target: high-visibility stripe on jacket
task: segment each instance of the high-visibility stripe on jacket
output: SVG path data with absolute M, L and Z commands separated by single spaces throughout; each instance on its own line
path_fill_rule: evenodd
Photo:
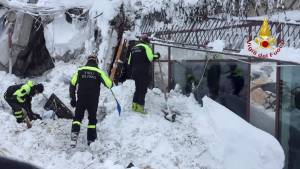
M 105 86 L 110 89 L 112 86 L 112 82 L 109 78 L 105 73 L 106 72 L 104 72 L 98 68 L 90 66 L 82 66 L 84 67 L 80 67 L 73 75 L 71 79 L 71 84 L 75 87 L 78 82 L 78 72 L 82 70 L 86 70 L 93 71 L 97 72 L 99 74 L 103 81 Z
M 22 85 L 20 89 L 17 90 L 12 94 L 16 96 L 18 102 L 20 103 L 24 103 L 26 99 L 25 98 L 26 95 L 30 95 L 29 94 L 34 84 L 32 81 L 28 81 L 26 84 Z
M 135 46 L 136 47 L 143 47 L 145 51 L 147 57 L 150 63 L 151 62 L 152 62 L 155 57 L 156 57 L 158 56 L 154 55 L 153 51 L 149 45 L 148 44 L 140 43 Z M 131 53 L 128 60 L 128 64 L 131 64 L 131 58 L 132 60 L 131 55 L 132 57 Z

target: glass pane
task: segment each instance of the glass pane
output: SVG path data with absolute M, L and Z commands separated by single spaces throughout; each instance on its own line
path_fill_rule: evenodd
M 161 60 L 168 60 L 168 47 L 164 46 L 156 45 L 154 45 L 154 53 L 159 52 L 161 56 L 160 59 Z
M 196 87 L 198 85 L 203 73 L 203 69 L 205 64 L 205 62 L 196 61 L 190 62 L 192 61 L 174 61 L 172 67 L 172 79 L 171 77 L 172 88 L 174 88 L 176 84 L 180 88 L 183 93 L 184 94 L 189 95 Z M 197 93 L 195 96 L 197 100 L 201 100 L 204 95 L 204 94 Z M 203 79 L 202 82 L 204 81 Z
M 158 62 L 155 62 L 154 65 L 154 87 L 161 89 L 163 91 L 164 87 L 166 90 L 166 88 L 168 84 L 168 62 L 160 62 L 161 64 L 161 68 L 163 77 L 163 81 L 161 80 L 161 76 L 160 67 Z
M 206 72 L 201 82 L 200 82 L 204 69 L 206 62 L 184 61 L 179 62 L 172 62 L 172 87 L 178 84 L 184 94 L 188 94 L 193 91 L 196 99 L 201 103 L 201 98 L 206 95 L 223 105 L 245 119 L 247 110 L 247 93 L 249 86 L 248 82 L 249 74 L 249 70 L 248 64 L 237 62 L 214 62 L 212 61 L 208 62 L 207 67 L 205 71 Z
M 295 66 L 290 66 L 286 67 L 282 67 L 281 70 L 282 89 L 282 93 L 280 111 L 280 130 L 281 136 L 280 140 L 285 152 L 286 156 L 286 168 L 291 169 L 298 169 L 300 165 L 300 75 L 299 77 L 300 71 L 300 66 L 294 67 Z
M 276 63 L 264 62 L 259 63 L 252 63 L 251 68 L 251 72 L 250 95 L 250 123 L 259 128 L 275 136 L 275 120 L 276 112 L 275 114 L 276 104 Z
M 171 60 L 201 60 L 205 59 L 206 53 L 207 52 L 199 51 L 192 50 L 177 48 L 171 48 Z

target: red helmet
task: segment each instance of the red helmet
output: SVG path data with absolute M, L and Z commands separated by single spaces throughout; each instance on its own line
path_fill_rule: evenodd
M 149 38 L 147 34 L 142 34 L 139 38 L 139 39 L 141 42 L 150 43 L 150 42 Z

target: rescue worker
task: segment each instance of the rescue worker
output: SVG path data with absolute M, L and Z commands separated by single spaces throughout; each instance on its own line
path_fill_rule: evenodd
M 209 97 L 214 100 L 218 98 L 219 96 L 220 81 L 221 69 L 221 65 L 218 63 L 212 63 L 209 67 L 206 73 L 207 73 L 207 86 L 209 90 Z
M 72 107 L 76 107 L 75 112 L 75 116 L 72 123 L 71 136 L 71 148 L 76 146 L 78 136 L 84 115 L 85 110 L 89 111 L 88 112 L 88 118 L 89 122 L 87 132 L 87 137 L 88 145 L 96 140 L 97 136 L 96 129 L 97 120 L 96 115 L 97 111 L 100 92 L 100 86 L 102 82 L 109 90 L 112 86 L 112 82 L 109 78 L 103 71 L 98 68 L 98 60 L 96 55 L 92 55 L 88 57 L 87 64 L 79 68 L 74 74 L 71 79 L 69 91 L 70 95 L 71 101 L 70 103 Z M 76 87 L 78 87 L 77 92 L 76 92 Z M 77 100 L 76 98 L 76 94 L 77 93 Z
M 230 74 L 226 77 L 229 78 L 231 80 L 233 87 L 233 94 L 237 96 L 240 96 L 240 92 L 241 92 L 244 86 L 244 79 L 242 70 L 239 68 L 238 67 L 236 64 L 231 64 L 233 65 L 229 65 L 230 70 Z
M 44 90 L 44 86 L 41 84 L 34 84 L 34 82 L 29 80 L 25 84 L 21 84 L 15 85 L 8 87 L 7 91 L 5 92 L 4 97 L 7 102 L 11 107 L 14 115 L 18 123 L 19 123 L 23 122 L 26 117 L 26 112 L 30 120 L 42 119 L 41 118 L 39 114 L 37 114 L 33 113 L 31 103 L 33 95 L 34 96 L 37 94 L 42 93 Z
M 142 34 L 139 38 L 140 42 L 131 49 L 131 52 L 129 57 L 128 64 L 131 68 L 131 77 L 135 82 L 135 90 L 133 98 L 132 109 L 133 111 L 138 112 L 143 114 L 147 114 L 144 109 L 145 101 L 145 97 L 147 90 L 147 88 L 151 79 L 150 70 L 152 61 L 155 59 L 159 59 L 160 58 L 160 54 L 158 53 L 154 56 L 153 51 L 149 45 L 150 41 L 147 35 L 148 34 Z
M 192 93 L 194 89 L 199 82 L 198 81 L 193 74 L 194 73 L 188 73 L 186 77 L 186 81 L 185 92 L 189 97 L 190 93 Z

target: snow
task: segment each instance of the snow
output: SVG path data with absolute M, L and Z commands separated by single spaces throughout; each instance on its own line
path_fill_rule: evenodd
M 58 60 L 55 64 L 55 68 L 44 73 L 43 76 L 34 78 L 34 80 L 45 85 L 44 95 L 39 95 L 33 98 L 33 111 L 39 114 L 45 119 L 34 121 L 32 129 L 26 129 L 26 125 L 16 123 L 9 106 L 1 96 L 0 99 L 0 132 L 0 155 L 26 161 L 47 169 L 63 168 L 68 169 L 76 168 L 103 169 L 124 169 L 131 162 L 137 167 L 133 169 L 143 169 L 148 167 L 169 169 L 178 168 L 194 169 L 198 168 L 215 169 L 282 169 L 284 164 L 284 153 L 278 141 L 272 136 L 254 127 L 227 109 L 207 97 L 203 98 L 203 108 L 199 105 L 193 96 L 187 97 L 175 90 L 169 93 L 168 105 L 179 112 L 178 121 L 174 123 L 165 120 L 161 111 L 166 106 L 162 92 L 156 88 L 148 91 L 146 98 L 146 111 L 150 114 L 146 115 L 137 114 L 131 111 L 131 104 L 134 91 L 134 82 L 129 80 L 118 86 L 112 88 L 122 107 L 122 112 L 120 118 L 116 110 L 116 104 L 109 90 L 101 86 L 99 108 L 104 105 L 108 113 L 103 121 L 97 124 L 98 140 L 88 148 L 86 144 L 87 117 L 83 122 L 77 148 L 73 150 L 69 149 L 71 124 L 71 120 L 61 119 L 51 120 L 52 111 L 45 111 L 43 107 L 47 97 L 54 93 L 73 111 L 69 104 L 68 84 L 71 76 L 78 67 L 86 61 L 81 57 L 66 63 Z M 113 33 L 108 23 L 117 13 L 121 0 L 106 0 L 100 1 L 90 0 L 86 1 L 72 0 L 39 0 L 37 7 L 48 6 L 57 9 L 63 9 L 81 5 L 90 9 L 90 15 L 95 16 L 100 13 L 104 12 L 97 20 L 96 25 L 101 29 L 102 41 L 98 55 L 99 59 L 104 61 L 99 66 L 104 69 L 110 58 L 108 52 L 111 47 L 110 43 Z M 63 20 L 64 14 L 59 14 L 54 17 L 54 22 L 45 26 L 45 35 L 47 47 L 52 54 L 61 56 L 68 50 L 72 51 L 83 46 L 87 49 L 82 57 L 89 55 L 92 50 L 90 45 L 92 41 L 89 28 L 80 28 L 80 24 L 69 24 Z M 24 82 L 29 79 L 21 79 L 0 70 L 0 79 L 6 79 L 0 83 L 0 93 L 2 97 L 8 86 L 18 83 Z M 157 8 L 161 8 L 164 1 L 152 0 L 141 1 L 144 7 L 148 6 L 143 12 Z M 24 5 L 25 0 L 12 0 L 7 2 L 11 6 Z M 224 41 L 217 41 L 211 44 L 217 50 L 223 49 Z M 136 8 L 140 8 L 138 0 L 126 1 Z M 194 4 L 197 0 L 189 0 L 183 2 Z
M 80 7 L 91 7 L 95 1 L 96 0 L 87 0 L 83 1 L 79 0 L 62 0 L 64 1 L 58 0 L 38 0 L 38 3 L 36 4 L 27 4 L 28 0 L 8 0 L 10 1 L 3 2 L 3 4 L 11 6 L 17 6 L 30 7 L 41 8 L 45 7 L 50 8 L 55 8 L 59 7 L 61 8 L 65 8 Z
M 99 106 L 104 102 L 108 114 L 104 120 L 97 125 L 99 139 L 92 144 L 90 150 L 86 145 L 86 133 L 87 119 L 84 120 L 77 149 L 70 152 L 69 147 L 71 120 L 58 119 L 54 120 L 47 118 L 42 121 L 34 121 L 32 129 L 26 129 L 25 124 L 17 124 L 14 118 L 10 113 L 9 107 L 2 97 L 0 100 L 2 104 L 0 120 L 1 125 L 0 150 L 2 155 L 30 162 L 45 169 L 64 168 L 105 168 L 114 169 L 124 168 L 131 162 L 138 168 L 149 166 L 153 168 L 185 168 L 234 169 L 244 168 L 249 169 L 257 168 L 272 169 L 282 169 L 284 162 L 284 154 L 281 147 L 274 137 L 252 126 L 227 109 L 206 97 L 203 99 L 204 107 L 200 107 L 192 96 L 187 97 L 175 91 L 171 91 L 169 97 L 169 104 L 172 110 L 176 110 L 182 115 L 178 115 L 178 122 L 170 123 L 164 119 L 161 110 L 165 106 L 162 92 L 158 89 L 148 90 L 146 98 L 146 109 L 149 113 L 147 116 L 131 112 L 131 102 L 134 89 L 134 82 L 129 80 L 120 85 L 113 88 L 123 110 L 119 118 L 115 102 L 111 95 L 110 91 L 102 87 Z M 65 104 L 69 106 L 68 89 L 69 80 L 77 66 L 71 63 L 57 62 L 55 68 L 42 76 L 34 79 L 38 82 L 42 82 L 45 86 L 45 95 L 49 96 L 52 92 L 56 94 Z M 0 79 L 7 79 L 0 86 L 2 96 L 8 86 L 21 80 L 16 77 L 0 71 Z M 52 112 L 43 111 L 42 105 L 47 101 L 40 95 L 33 99 L 33 111 L 39 113 L 44 117 Z
M 44 33 L 45 36 L 47 49 L 48 49 L 52 56 L 63 56 L 66 52 L 70 51 L 73 54 L 74 50 L 82 48 L 82 47 L 89 36 L 88 28 L 86 27 L 82 27 L 81 28 L 79 24 L 71 24 L 66 21 L 64 15 L 62 16 L 55 16 L 54 20 L 50 23 L 45 26 Z
M 110 57 L 106 57 L 111 55 L 112 47 L 111 43 L 116 38 L 115 33 L 110 26 L 109 23 L 117 14 L 122 1 L 111 1 L 107 0 L 99 1 L 94 1 L 90 0 L 83 6 L 90 10 L 89 12 L 90 18 L 87 23 L 82 22 L 74 20 L 72 24 L 66 22 L 64 13 L 59 15 L 55 15 L 54 21 L 49 24 L 45 26 L 45 33 L 46 45 L 48 49 L 52 56 L 57 57 L 61 57 L 69 51 L 70 54 L 73 54 L 76 49 L 84 49 L 84 55 L 88 55 L 92 54 L 95 50 L 95 45 L 93 45 L 94 34 L 94 27 L 99 27 L 101 31 L 102 45 L 100 45 L 98 54 L 98 58 L 100 61 L 100 66 L 106 70 L 108 66 L 111 62 Z M 68 8 L 76 6 L 76 3 L 78 2 L 80 6 L 82 1 L 68 1 L 63 1 L 64 8 Z M 36 5 L 45 5 L 49 2 L 45 0 L 40 2 Z M 51 2 L 48 3 L 55 5 L 54 6 L 58 7 L 60 3 Z M 99 16 L 95 20 L 94 16 Z M 97 15 L 104 13 L 100 16 Z
M 271 21 L 279 22 L 290 23 L 295 23 L 300 22 L 300 10 L 289 10 L 291 11 L 277 12 L 273 13 L 273 14 L 268 16 L 264 15 L 265 16 L 248 17 L 247 19 L 252 20 L 265 20 L 263 19 L 267 18 Z
M 207 47 L 211 47 L 213 51 L 215 51 L 222 52 L 225 47 L 225 43 L 224 40 L 215 40 L 215 41 L 208 43 Z

